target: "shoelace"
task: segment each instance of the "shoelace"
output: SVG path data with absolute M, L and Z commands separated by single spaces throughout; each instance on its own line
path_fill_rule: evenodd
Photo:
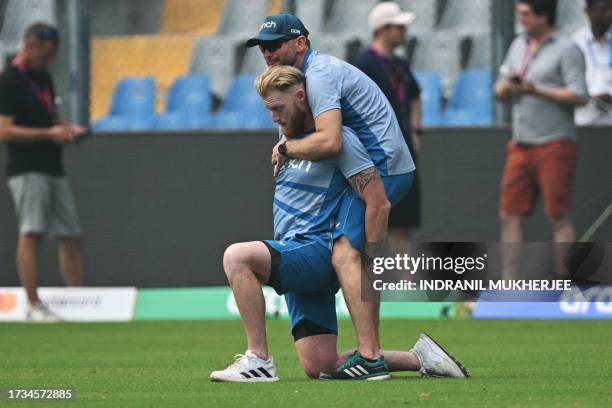
M 242 360 L 245 358 L 249 359 L 252 357 L 250 357 L 245 354 L 235 354 L 234 357 L 235 361 L 231 364 L 228 367 L 228 369 L 236 367 L 239 368 L 241 368 L 242 364 Z
M 359 353 L 355 352 L 349 356 L 345 361 L 337 370 L 340 371 L 352 366 L 353 364 L 357 359 L 358 354 Z

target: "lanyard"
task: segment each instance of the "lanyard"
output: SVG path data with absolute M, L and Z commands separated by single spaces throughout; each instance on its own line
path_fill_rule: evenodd
M 402 77 L 403 79 L 403 74 L 400 66 L 400 71 L 398 72 L 397 68 L 392 65 L 393 61 L 388 60 L 383 56 L 373 47 L 370 48 L 381 64 L 386 73 L 391 85 L 394 92 L 403 111 L 406 104 L 406 90 L 403 84 Z
M 532 56 L 531 50 L 529 46 L 529 43 L 527 42 L 521 66 L 521 70 L 520 73 L 521 77 L 525 78 L 527 75 L 529 69 L 529 65 L 531 61 L 533 54 Z
M 594 39 L 587 39 L 586 44 L 587 44 L 588 58 L 592 61 L 594 66 L 598 69 L 604 69 L 602 70 L 612 69 L 612 36 L 609 36 L 608 41 L 608 61 L 607 68 L 605 63 L 601 65 L 596 58 L 595 54 L 593 50 L 593 45 Z
M 42 87 L 37 84 L 28 74 L 23 67 L 18 64 L 13 60 L 11 64 L 16 70 L 23 80 L 28 84 L 35 94 L 37 98 L 45 107 L 51 117 L 55 117 L 56 109 L 50 89 L 47 87 Z

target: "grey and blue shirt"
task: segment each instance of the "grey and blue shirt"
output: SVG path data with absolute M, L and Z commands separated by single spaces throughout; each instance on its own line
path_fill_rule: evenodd
M 353 148 L 355 150 L 364 148 L 382 177 L 408 173 L 415 170 L 415 166 L 390 103 L 376 84 L 362 72 L 353 66 L 337 58 L 308 49 L 301 68 L 305 75 L 308 100 L 315 119 L 323 113 L 332 109 L 341 109 L 343 125 L 353 130 L 361 145 Z
M 341 202 L 349 187 L 346 179 L 374 165 L 366 154 L 354 150 L 352 146 L 358 146 L 359 142 L 355 133 L 349 128 L 343 127 L 342 135 L 344 148 L 340 154 L 320 161 L 310 161 L 298 159 L 290 159 L 283 167 L 276 178 L 273 212 L 274 218 L 274 239 L 278 241 L 288 240 L 293 238 L 317 240 L 331 250 L 332 240 L 332 234 L 335 228 L 336 218 Z

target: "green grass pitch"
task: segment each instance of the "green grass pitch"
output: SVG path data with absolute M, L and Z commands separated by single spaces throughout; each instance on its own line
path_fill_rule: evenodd
M 73 387 L 76 400 L 67 402 L 37 403 L 0 401 L 2 406 L 67 406 L 149 407 L 156 406 L 192 407 L 492 407 L 612 407 L 612 323 L 603 321 L 480 321 L 384 320 L 381 327 L 383 344 L 386 348 L 406 350 L 411 347 L 420 331 L 427 331 L 468 367 L 473 377 L 466 380 L 421 378 L 417 373 L 398 373 L 392 380 L 381 382 L 356 381 L 336 383 L 308 380 L 301 371 L 286 321 L 270 321 L 268 325 L 270 347 L 281 378 L 279 383 L 257 384 L 212 383 L 207 379 L 210 371 L 228 366 L 234 354 L 244 352 L 245 342 L 240 321 L 196 322 L 144 322 L 120 324 L 0 324 L 0 388 L 26 388 Z M 353 343 L 353 334 L 349 321 L 341 321 L 339 347 L 347 350 Z

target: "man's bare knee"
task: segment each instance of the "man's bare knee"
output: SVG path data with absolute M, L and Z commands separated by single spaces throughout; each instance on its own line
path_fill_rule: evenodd
M 344 265 L 355 263 L 360 261 L 360 253 L 352 245 L 348 239 L 344 235 L 334 242 L 333 250 L 332 255 L 332 265 L 336 271 L 341 270 Z
M 250 242 L 248 243 L 239 243 L 230 245 L 225 251 L 223 260 L 224 268 L 226 274 L 231 284 L 231 281 L 247 274 L 252 275 L 262 283 L 266 283 L 269 278 L 269 264 L 266 268 L 266 264 L 270 263 L 269 259 L 266 261 L 265 255 L 268 254 L 267 249 L 262 253 L 257 243 Z
M 330 372 L 336 369 L 337 357 L 335 356 L 331 356 L 328 358 L 319 358 L 315 360 L 301 359 L 302 363 L 303 369 L 305 373 L 309 378 L 314 379 L 318 379 L 321 372 Z
M 223 263 L 225 272 L 227 277 L 230 282 L 236 277 L 236 275 L 241 273 L 245 271 L 244 265 L 245 261 L 243 255 L 243 243 L 231 244 L 225 251 L 223 258 Z

